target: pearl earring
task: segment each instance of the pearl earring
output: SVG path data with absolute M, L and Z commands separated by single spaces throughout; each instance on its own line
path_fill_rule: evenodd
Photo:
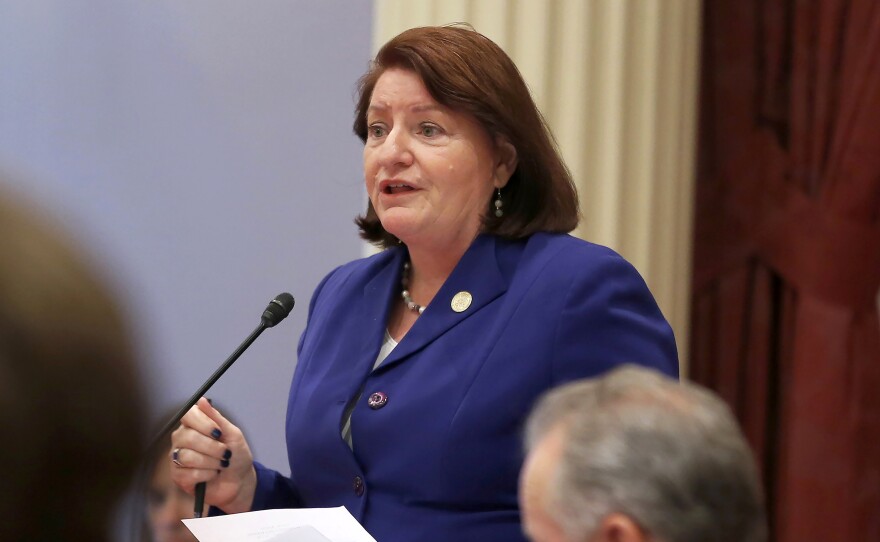
M 496 199 L 494 201 L 495 212 L 495 216 L 499 218 L 504 214 L 502 209 L 503 205 L 501 194 L 501 189 L 498 187 Z

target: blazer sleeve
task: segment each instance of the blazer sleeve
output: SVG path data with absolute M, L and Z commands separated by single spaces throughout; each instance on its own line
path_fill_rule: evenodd
M 552 380 L 557 384 L 582 377 L 598 375 L 619 365 L 630 363 L 650 367 L 675 378 L 679 375 L 677 351 L 673 331 L 661 312 L 643 279 L 632 265 L 609 248 L 589 260 L 576 262 L 576 268 L 568 270 L 569 279 L 564 306 L 557 324 Z
M 251 509 L 252 511 L 282 508 L 296 508 L 302 506 L 300 497 L 292 481 L 278 472 L 268 468 L 255 461 L 254 465 L 257 476 L 257 488 Z

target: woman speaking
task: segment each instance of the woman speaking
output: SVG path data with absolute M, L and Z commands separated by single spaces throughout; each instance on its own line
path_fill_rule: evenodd
M 570 176 L 516 66 L 496 44 L 475 31 L 461 26 L 418 28 L 401 33 L 383 47 L 360 82 L 354 129 L 364 143 L 364 175 L 369 201 L 367 212 L 356 220 L 363 237 L 387 250 L 342 266 L 329 273 L 313 294 L 290 393 L 286 425 L 290 478 L 255 462 L 241 431 L 203 400 L 187 414 L 173 437 L 174 481 L 190 493 L 197 482 L 208 481 L 207 502 L 227 513 L 270 508 L 345 506 L 379 542 L 523 541 L 517 502 L 517 479 L 522 460 L 520 427 L 535 399 L 547 389 L 570 380 L 598 375 L 621 363 L 640 363 L 675 376 L 678 359 L 672 332 L 638 272 L 614 251 L 569 236 L 578 221 L 578 199 Z

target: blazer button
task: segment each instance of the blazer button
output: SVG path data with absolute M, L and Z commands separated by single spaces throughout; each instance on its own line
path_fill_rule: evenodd
M 370 408 L 376 410 L 381 408 L 386 405 L 388 399 L 387 395 L 383 392 L 375 392 L 370 395 L 368 399 L 368 404 Z
M 353 487 L 355 495 L 359 497 L 363 495 L 365 489 L 363 479 L 359 476 L 355 476 L 353 483 Z

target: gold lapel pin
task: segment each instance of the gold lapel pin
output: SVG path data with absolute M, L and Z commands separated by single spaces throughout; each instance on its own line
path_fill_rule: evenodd
M 458 313 L 463 312 L 468 309 L 472 302 L 473 298 L 469 292 L 465 291 L 459 292 L 452 298 L 451 305 L 452 310 Z

